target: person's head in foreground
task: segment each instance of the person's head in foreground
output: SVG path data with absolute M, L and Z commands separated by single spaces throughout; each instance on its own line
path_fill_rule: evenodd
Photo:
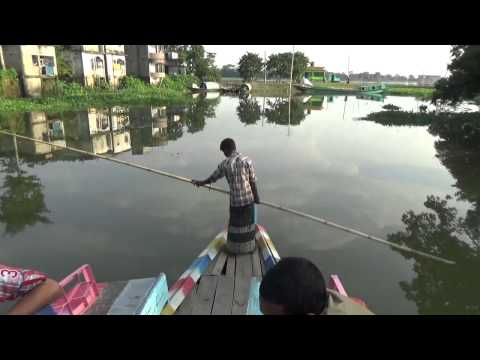
M 288 257 L 282 259 L 266 273 L 261 283 L 259 292 L 260 296 L 260 308 L 263 314 L 268 315 L 319 315 L 325 313 L 328 303 L 328 297 L 326 285 L 321 271 L 311 262 L 307 259 L 294 257 Z

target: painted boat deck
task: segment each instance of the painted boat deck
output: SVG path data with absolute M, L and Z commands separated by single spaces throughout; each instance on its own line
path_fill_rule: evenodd
M 223 251 L 220 252 L 208 267 L 195 286 L 177 310 L 176 315 L 246 315 L 250 293 L 252 278 L 257 278 L 259 281 L 263 276 L 265 271 L 265 267 L 258 244 L 254 253 L 237 255 L 228 255 Z
M 96 301 L 94 306 L 83 315 L 106 315 L 115 299 L 117 298 L 125 287 L 129 281 L 116 281 L 108 284 L 108 286 L 104 288 L 99 297 Z

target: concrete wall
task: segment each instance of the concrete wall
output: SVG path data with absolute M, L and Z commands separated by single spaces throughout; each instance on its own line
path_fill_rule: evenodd
M 119 55 L 107 54 L 107 69 L 109 81 L 114 87 L 118 87 L 119 83 L 122 78 L 126 76 L 126 59 L 125 55 Z
M 5 64 L 7 68 L 14 68 L 19 75 L 23 92 L 25 96 L 38 97 L 42 96 L 42 78 L 53 78 L 58 75 L 55 52 L 54 46 L 40 45 L 3 45 Z M 48 71 L 46 64 L 49 64 Z M 52 71 L 50 74 L 50 68 Z
M 127 74 L 141 78 L 145 81 L 149 82 L 150 78 L 148 51 L 148 45 L 126 45 L 125 48 L 126 48 Z
M 116 87 L 118 86 L 120 81 L 127 73 L 126 55 L 107 54 L 105 60 L 105 55 L 101 53 L 70 51 L 68 57 L 73 69 L 73 77 L 85 86 L 94 86 L 97 79 L 103 79 Z M 94 49 L 90 46 L 86 47 L 90 50 Z
M 105 45 L 107 54 L 108 53 L 112 53 L 121 54 L 121 55 L 125 54 L 125 45 Z
M 156 45 L 126 45 L 127 65 L 127 74 L 138 77 L 151 84 L 156 84 L 160 82 L 162 75 L 158 76 L 158 74 L 155 67 L 155 63 L 149 58 L 149 54 L 153 53 L 157 53 Z M 165 72 L 163 72 L 163 76 L 165 76 Z

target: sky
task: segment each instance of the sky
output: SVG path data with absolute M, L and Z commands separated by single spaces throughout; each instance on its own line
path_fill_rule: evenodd
M 295 45 L 295 51 L 301 51 L 318 66 L 325 66 L 327 71 L 347 73 L 348 60 L 350 56 L 350 70 L 355 73 L 366 72 L 408 76 L 411 74 L 415 76 L 422 75 L 436 75 L 445 76 L 447 72 L 447 66 L 450 61 L 450 45 Z M 292 51 L 292 45 L 204 45 L 206 51 L 216 53 L 216 65 L 220 67 L 227 64 L 237 64 L 242 55 L 248 52 L 256 53 L 263 58 L 265 50 L 268 57 L 271 53 L 288 52 Z

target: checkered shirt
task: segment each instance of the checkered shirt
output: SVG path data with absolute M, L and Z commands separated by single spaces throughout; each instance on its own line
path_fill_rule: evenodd
M 209 178 L 211 182 L 215 182 L 225 176 L 228 182 L 230 189 L 230 206 L 235 207 L 245 206 L 254 202 L 254 196 L 250 185 L 250 181 L 255 182 L 257 179 L 255 174 L 252 160 L 247 157 L 235 151 L 232 155 L 220 163 L 218 167 Z

